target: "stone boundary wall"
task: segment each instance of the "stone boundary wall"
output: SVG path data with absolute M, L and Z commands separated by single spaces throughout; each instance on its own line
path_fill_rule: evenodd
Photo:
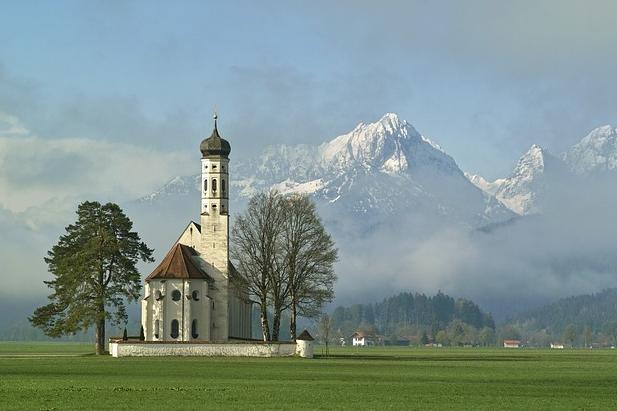
M 140 342 L 124 342 L 110 341 L 109 348 L 112 357 L 147 356 L 226 356 L 249 357 L 268 357 L 291 356 L 295 355 L 297 350 L 297 343 L 186 343 L 182 344 L 174 343 L 169 344 L 163 343 L 152 344 Z

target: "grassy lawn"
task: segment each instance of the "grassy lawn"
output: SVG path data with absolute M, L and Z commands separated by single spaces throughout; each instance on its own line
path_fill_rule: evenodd
M 92 356 L 92 346 L 76 344 L 0 343 L 0 409 L 178 409 L 443 409 L 617 409 L 617 352 L 608 350 L 566 350 L 562 351 L 489 349 L 335 348 L 330 358 L 305 359 L 293 358 L 260 359 L 256 358 L 114 358 Z

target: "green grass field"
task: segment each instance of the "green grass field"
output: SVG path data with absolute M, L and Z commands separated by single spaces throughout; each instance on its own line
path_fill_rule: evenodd
M 573 350 L 555 351 L 526 349 L 518 350 L 493 349 L 337 348 L 331 351 L 332 357 L 315 359 L 285 358 L 266 359 L 248 358 L 128 358 L 94 357 L 91 346 L 74 344 L 30 343 L 0 343 L 0 409 L 120 409 L 297 409 L 597 409 L 617 409 L 617 352 L 609 350 Z

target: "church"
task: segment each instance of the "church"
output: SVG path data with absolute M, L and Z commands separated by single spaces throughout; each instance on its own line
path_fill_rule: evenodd
M 251 303 L 247 290 L 239 279 L 238 273 L 229 259 L 229 181 L 230 172 L 229 165 L 230 143 L 220 136 L 217 127 L 217 115 L 214 119 L 214 129 L 210 137 L 201 141 L 201 199 L 199 224 L 193 221 L 189 223 L 160 263 L 145 280 L 144 296 L 141 302 L 141 321 L 146 341 L 221 342 L 251 339 Z

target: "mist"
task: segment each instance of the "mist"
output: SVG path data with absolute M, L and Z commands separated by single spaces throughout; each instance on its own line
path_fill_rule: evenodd
M 563 181 L 557 182 L 546 193 L 541 214 L 519 217 L 506 223 L 477 229 L 460 225 L 445 224 L 443 220 L 426 218 L 422 220 L 401 218 L 396 225 L 383 226 L 363 237 L 341 235 L 338 239 L 341 255 L 338 269 L 337 302 L 350 304 L 358 300 L 376 301 L 394 293 L 409 290 L 433 294 L 440 290 L 452 295 L 472 299 L 501 321 L 514 313 L 545 304 L 566 296 L 590 293 L 617 286 L 617 247 L 615 211 L 617 207 L 617 176 L 598 176 L 576 177 L 569 175 Z

